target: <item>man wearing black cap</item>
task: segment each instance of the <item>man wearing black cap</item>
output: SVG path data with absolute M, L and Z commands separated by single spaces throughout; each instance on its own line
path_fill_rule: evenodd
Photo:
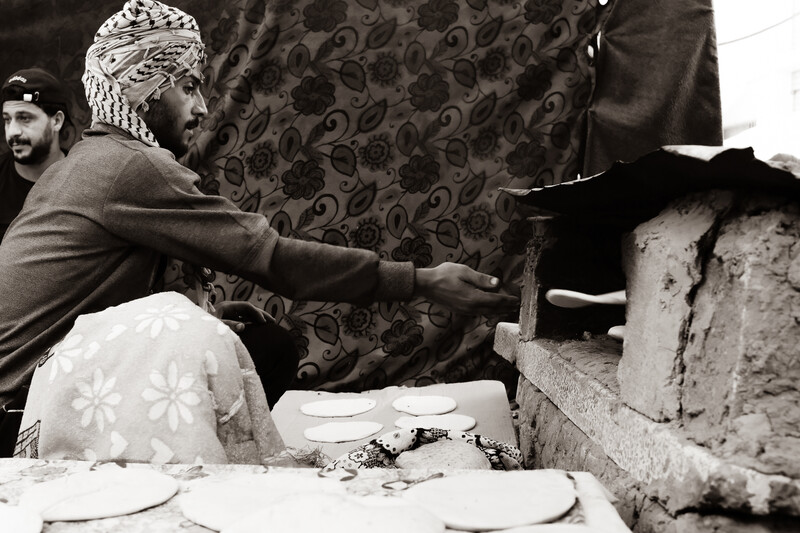
M 2 86 L 2 108 L 6 140 L 11 150 L 0 157 L 0 242 L 9 225 L 19 212 L 32 186 L 48 167 L 65 156 L 60 147 L 59 134 L 67 119 L 67 93 L 63 86 L 54 76 L 39 68 L 19 70 L 9 77 Z

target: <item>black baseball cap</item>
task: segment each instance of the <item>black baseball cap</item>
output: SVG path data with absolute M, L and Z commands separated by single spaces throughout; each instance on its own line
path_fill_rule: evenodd
M 48 72 L 40 68 L 31 68 L 17 71 L 5 80 L 0 91 L 2 95 L 2 102 L 11 101 L 21 101 L 30 102 L 40 106 L 49 105 L 62 110 L 69 120 L 68 112 L 69 94 L 64 84 Z

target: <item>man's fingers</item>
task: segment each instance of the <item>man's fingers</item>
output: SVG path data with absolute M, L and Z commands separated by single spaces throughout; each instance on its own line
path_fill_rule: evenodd
M 225 316 L 237 320 L 258 323 L 274 322 L 274 318 L 270 314 L 254 305 L 249 302 L 241 301 L 226 302 Z
M 460 313 L 476 315 L 478 314 L 490 316 L 495 315 L 502 315 L 517 312 L 520 306 L 520 299 L 514 296 L 505 294 L 480 291 L 476 291 L 474 297 L 464 302 Z
M 221 319 L 221 321 L 230 327 L 233 331 L 237 332 L 241 332 L 245 327 L 245 324 L 241 322 L 233 320 L 227 319 Z
M 497 290 L 500 286 L 500 280 L 496 277 L 469 269 L 465 274 L 464 280 L 477 287 L 484 290 Z
M 507 312 L 508 311 L 518 310 L 520 306 L 520 300 L 517 296 L 502 294 L 489 294 L 486 296 L 492 296 L 488 300 L 486 304 L 487 307 Z
M 521 288 L 520 284 L 514 283 L 505 283 L 503 286 L 501 291 L 506 294 L 510 294 L 519 298 L 521 297 Z

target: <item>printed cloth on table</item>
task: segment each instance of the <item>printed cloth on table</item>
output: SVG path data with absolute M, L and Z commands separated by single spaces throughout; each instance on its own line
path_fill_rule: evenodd
M 224 323 L 199 308 L 182 294 L 159 293 L 96 313 L 79 316 L 72 330 L 36 366 L 14 455 L 18 457 L 169 463 L 222 463 L 263 464 L 286 450 L 271 417 L 265 395 L 249 354 L 237 335 Z
M 436 428 L 415 428 L 411 429 L 399 429 L 385 434 L 341 456 L 324 467 L 323 472 L 335 469 L 394 468 L 396 458 L 402 452 L 415 449 L 427 444 L 442 440 L 450 440 L 459 441 L 474 445 L 484 453 L 489 460 L 494 470 L 521 470 L 523 461 L 521 451 L 512 445 L 475 434 L 461 431 L 447 430 Z

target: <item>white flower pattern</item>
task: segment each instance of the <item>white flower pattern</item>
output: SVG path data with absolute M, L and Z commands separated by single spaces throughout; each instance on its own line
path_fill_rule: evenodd
M 83 348 L 78 347 L 83 340 L 83 335 L 77 334 L 66 338 L 60 343 L 53 348 L 53 352 L 49 378 L 50 383 L 54 382 L 60 370 L 66 374 L 71 373 L 74 367 L 73 358 L 81 354 Z
M 106 419 L 111 425 L 117 420 L 113 407 L 118 405 L 122 399 L 121 393 L 113 392 L 116 382 L 116 376 L 105 380 L 102 369 L 98 368 L 94 370 L 92 384 L 81 381 L 75 382 L 80 396 L 72 401 L 71 405 L 74 410 L 83 411 L 80 423 L 85 429 L 94 420 L 100 433 L 104 431 Z
M 192 390 L 195 379 L 191 372 L 179 376 L 178 367 L 175 361 L 171 361 L 168 367 L 166 377 L 157 370 L 152 370 L 150 374 L 150 381 L 154 388 L 148 388 L 143 391 L 141 396 L 145 400 L 153 403 L 148 412 L 149 419 L 154 421 L 159 419 L 166 414 L 169 427 L 173 432 L 177 431 L 180 419 L 190 425 L 195 420 L 189 407 L 198 405 L 201 401 L 199 395 Z
M 149 328 L 149 333 L 151 338 L 156 338 L 165 327 L 170 330 L 175 331 L 181 328 L 179 321 L 188 321 L 190 316 L 185 308 L 181 307 L 177 307 L 173 304 L 168 304 L 159 309 L 155 308 L 147 308 L 145 313 L 140 314 L 134 317 L 135 320 L 140 321 L 135 330 L 138 334 Z
M 221 414 L 232 416 L 229 427 L 248 427 L 249 405 L 245 402 L 235 335 L 223 322 L 203 311 L 183 296 L 173 293 L 156 293 L 151 296 L 84 317 L 43 359 L 34 376 L 31 397 L 37 400 L 26 405 L 26 415 L 48 429 L 36 443 L 40 451 L 69 449 L 69 456 L 96 461 L 130 460 L 161 463 L 226 462 L 225 446 L 215 435 Z M 51 372 L 55 381 L 47 381 Z
M 216 331 L 218 335 L 222 336 L 231 333 L 232 331 L 228 325 L 214 316 L 210 315 L 201 316 L 201 320 L 216 323 Z

